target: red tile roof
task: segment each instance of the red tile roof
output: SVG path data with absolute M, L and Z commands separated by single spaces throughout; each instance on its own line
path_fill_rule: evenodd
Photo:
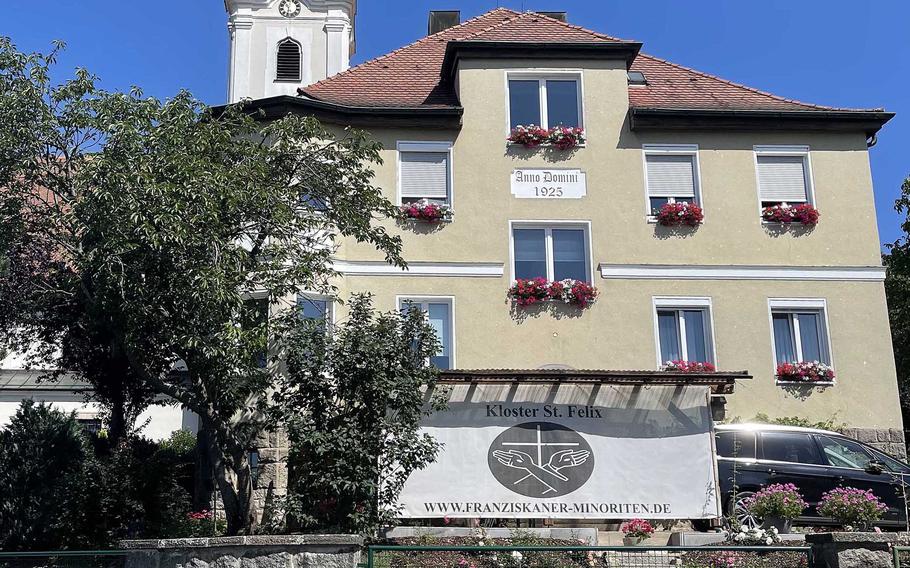
M 621 42 L 625 41 L 531 12 L 520 13 L 504 8 L 497 8 L 463 23 L 422 39 L 302 89 L 300 93 L 315 99 L 345 106 L 387 108 L 425 108 L 458 106 L 454 89 L 441 80 L 441 70 L 448 41 L 472 41 L 583 43 Z M 739 110 L 853 110 L 811 104 L 784 98 L 728 81 L 645 54 L 639 54 L 632 63 L 631 70 L 643 72 L 648 83 L 644 86 L 629 86 L 629 95 L 631 107 L 650 108 Z

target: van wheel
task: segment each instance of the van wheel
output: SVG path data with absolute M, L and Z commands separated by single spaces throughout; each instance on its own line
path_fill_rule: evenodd
M 758 527 L 762 524 L 761 520 L 750 513 L 747 507 L 747 499 L 751 498 L 755 494 L 752 492 L 745 491 L 734 494 L 728 501 L 726 509 L 728 519 L 733 520 L 740 526 L 744 526 L 748 528 L 754 528 Z

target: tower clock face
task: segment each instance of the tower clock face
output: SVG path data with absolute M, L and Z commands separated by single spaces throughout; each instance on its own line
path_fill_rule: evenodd
M 279 12 L 285 17 L 292 18 L 300 14 L 302 7 L 300 0 L 281 0 L 278 7 Z

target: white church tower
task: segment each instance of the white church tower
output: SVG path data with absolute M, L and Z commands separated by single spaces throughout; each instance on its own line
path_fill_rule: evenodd
M 279 95 L 295 95 L 299 87 L 308 85 L 347 69 L 354 50 L 354 23 L 356 11 L 356 0 L 224 0 L 229 17 L 228 25 L 231 41 L 229 87 L 228 92 L 229 102 L 235 102 L 243 98 L 259 99 Z

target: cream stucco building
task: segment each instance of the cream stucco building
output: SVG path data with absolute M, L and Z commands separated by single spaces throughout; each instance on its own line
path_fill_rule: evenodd
M 403 239 L 408 271 L 389 268 L 374 249 L 351 242 L 340 242 L 337 266 L 344 276 L 338 283 L 340 300 L 360 290 L 373 293 L 380 308 L 393 309 L 412 301 L 424 307 L 445 344 L 435 363 L 447 369 L 662 369 L 668 359 L 711 362 L 721 370 L 745 370 L 753 376 L 727 397 L 727 416 L 748 419 L 759 413 L 847 423 L 856 436 L 902 454 L 901 420 L 885 300 L 868 149 L 891 114 L 879 110 L 836 109 L 784 99 L 643 54 L 640 43 L 621 40 L 563 22 L 560 16 L 497 9 L 460 24 L 455 13 L 431 14 L 431 36 L 299 90 L 298 94 L 259 98 L 256 88 L 248 92 L 271 117 L 290 112 L 315 115 L 330 125 L 362 127 L 383 144 L 383 164 L 376 169 L 376 182 L 396 203 L 431 202 L 451 207 L 451 219 L 440 223 L 404 222 L 389 224 Z M 515 279 L 535 277 L 584 280 L 599 288 L 599 301 L 586 309 L 550 304 L 521 308 L 506 297 Z M 506 143 L 512 127 L 529 124 L 584 127 L 585 142 L 571 151 Z M 775 373 L 779 363 L 817 360 L 835 369 L 834 380 L 807 384 L 784 380 Z M 821 215 L 816 227 L 766 222 L 761 209 L 778 204 L 813 206 Z M 664 227 L 653 214 L 667 202 L 696 203 L 705 217 L 699 226 Z M 314 309 L 342 319 L 345 306 L 315 297 Z M 567 183 L 546 183 L 547 174 Z

